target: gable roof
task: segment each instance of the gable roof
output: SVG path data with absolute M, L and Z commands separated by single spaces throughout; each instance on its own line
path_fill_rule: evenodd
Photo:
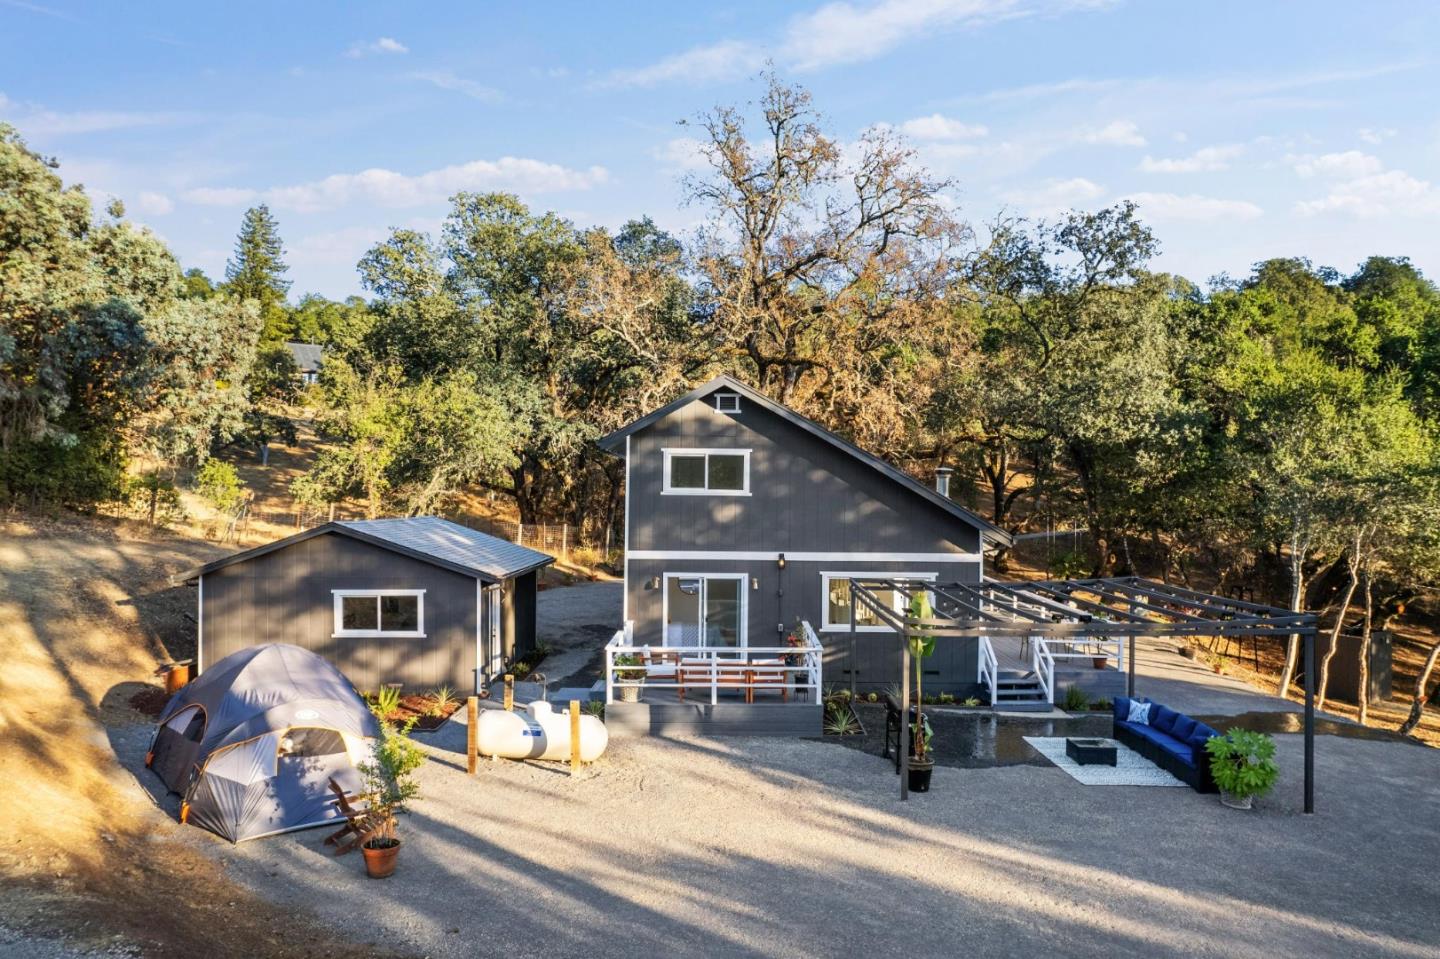
M 731 376 L 721 374 L 668 404 L 597 440 L 597 445 L 609 452 L 620 455 L 627 437 L 648 427 L 681 407 L 718 391 L 734 392 L 760 407 L 782 418 L 845 453 L 911 492 L 980 530 L 984 540 L 998 545 L 1009 546 L 1013 540 L 1010 533 L 913 478 L 882 459 L 869 453 Z
M 552 556 L 434 516 L 330 522 L 277 541 L 231 555 L 171 577 L 171 582 L 176 585 L 192 581 L 203 575 L 233 564 L 253 559 L 317 536 L 332 532 L 489 582 L 497 582 L 549 565 L 555 561 Z
M 323 359 L 324 347 L 318 344 L 291 341 L 287 341 L 285 345 L 289 350 L 299 370 L 303 373 L 318 372 Z

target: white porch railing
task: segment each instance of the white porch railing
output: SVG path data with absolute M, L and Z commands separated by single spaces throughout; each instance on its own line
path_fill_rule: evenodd
M 979 637 L 980 653 L 980 661 L 977 681 L 987 686 L 989 693 L 989 702 L 993 707 L 997 700 L 997 689 L 999 666 L 997 658 L 989 637 L 983 635 Z
M 632 687 L 643 689 L 674 689 L 682 695 L 698 694 L 716 705 L 721 689 L 744 692 L 748 701 L 755 692 L 783 690 L 790 694 L 807 691 L 806 702 L 819 703 L 822 681 L 823 647 L 809 622 L 801 621 L 802 645 L 726 647 L 634 645 L 634 622 L 627 621 L 624 628 L 616 632 L 605 648 L 606 704 L 614 703 L 616 689 Z M 633 657 L 637 662 L 615 663 L 620 656 Z M 616 678 L 617 671 L 626 674 L 624 679 Z
M 1046 638 L 1031 636 L 1029 640 L 1032 656 L 1032 668 L 1046 695 L 1048 703 L 1054 704 L 1055 679 L 1054 674 L 1057 661 L 1106 659 L 1115 661 L 1117 669 L 1123 672 L 1125 668 L 1125 639 L 1121 637 Z

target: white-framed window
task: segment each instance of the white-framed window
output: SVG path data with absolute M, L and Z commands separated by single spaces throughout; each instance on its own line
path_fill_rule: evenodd
M 743 573 L 667 573 L 662 578 L 663 642 L 664 646 L 734 648 L 747 646 L 747 593 L 748 576 Z
M 741 411 L 739 394 L 722 392 L 714 394 L 714 407 L 717 412 L 738 413 Z
M 703 449 L 665 448 L 664 453 L 664 479 L 662 493 L 669 495 L 724 495 L 741 496 L 750 494 L 750 449 Z
M 851 580 L 913 579 L 933 581 L 937 578 L 937 572 L 889 571 L 821 572 L 821 630 L 832 632 L 848 632 L 850 619 L 850 592 L 849 585 Z M 861 606 L 856 618 L 856 632 L 894 632 L 874 611 Z M 907 609 L 905 595 L 895 590 L 873 590 L 874 594 L 881 603 L 901 614 Z
M 333 590 L 334 614 L 334 637 L 424 637 L 424 590 Z

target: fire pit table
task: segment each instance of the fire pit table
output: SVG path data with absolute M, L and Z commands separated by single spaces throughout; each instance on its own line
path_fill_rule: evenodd
M 1066 756 L 1079 765 L 1102 765 L 1117 766 L 1117 743 L 1114 739 L 1098 738 L 1066 738 Z

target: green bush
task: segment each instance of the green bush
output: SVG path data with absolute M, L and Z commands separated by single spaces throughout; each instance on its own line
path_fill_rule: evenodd
M 1048 565 L 1049 574 L 1054 578 L 1061 579 L 1079 578 L 1089 574 L 1092 567 L 1090 558 L 1078 550 L 1070 550 L 1058 554 L 1051 558 Z
M 419 787 L 412 774 L 426 761 L 426 754 L 408 736 L 415 722 L 413 718 L 399 730 L 384 722 L 380 723 L 381 735 L 375 743 L 371 759 L 359 765 L 358 770 L 364 778 L 367 792 L 374 795 L 368 811 L 383 823 L 382 834 L 388 840 L 395 839 L 395 815 L 404 811 L 408 802 L 418 797 Z
M 227 513 L 235 509 L 243 499 L 244 488 L 233 465 L 211 457 L 206 461 L 196 474 L 196 491 L 206 503 L 221 513 Z
M 1068 687 L 1061 707 L 1067 711 L 1081 711 L 1086 709 L 1089 704 L 1088 698 L 1082 689 L 1073 685 Z
M 1211 758 L 1211 771 L 1217 787 L 1239 798 L 1263 796 L 1271 790 L 1278 778 L 1279 770 L 1274 758 L 1276 744 L 1268 735 L 1236 728 L 1230 730 L 1223 736 L 1210 737 L 1205 746 Z

